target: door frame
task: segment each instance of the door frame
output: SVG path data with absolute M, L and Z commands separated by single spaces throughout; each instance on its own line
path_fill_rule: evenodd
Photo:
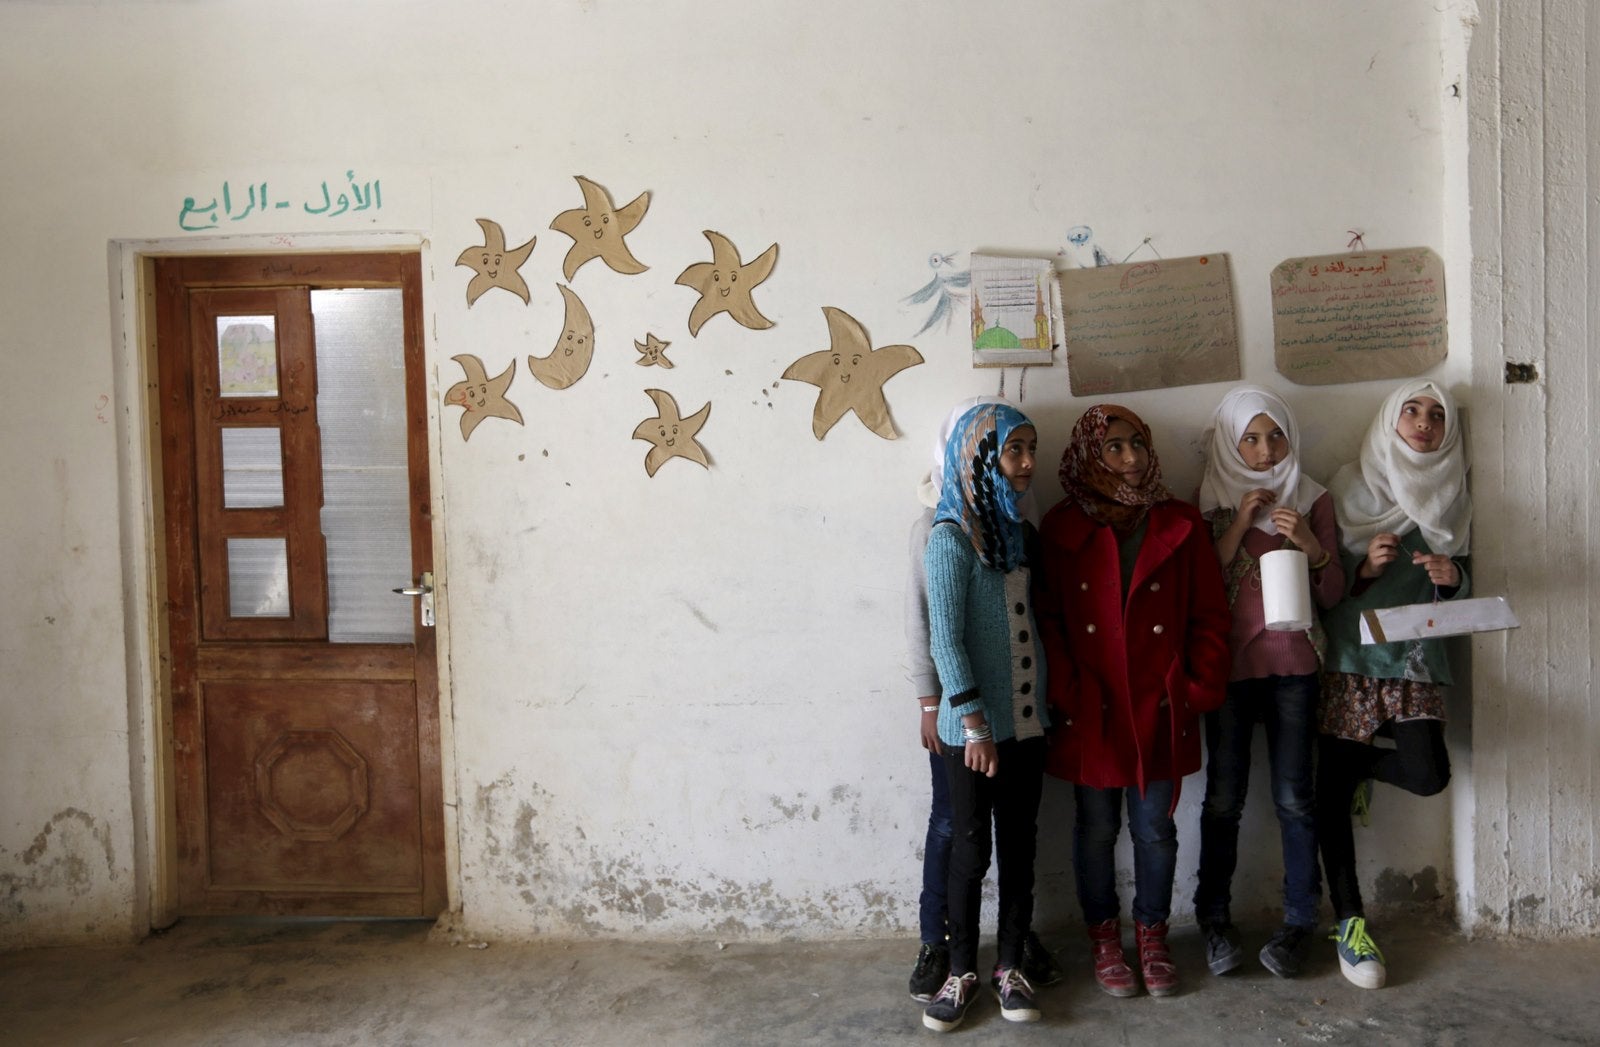
M 220 237 L 111 241 L 108 252 L 114 385 L 111 404 L 101 413 L 116 427 L 125 665 L 127 679 L 130 801 L 134 838 L 131 932 L 138 937 L 177 919 L 176 797 L 172 748 L 171 692 L 167 674 L 165 531 L 161 491 L 160 417 L 156 368 L 154 258 L 168 256 L 400 251 L 420 253 L 426 412 L 426 467 L 429 476 L 436 603 L 439 773 L 443 820 L 445 915 L 460 909 L 457 799 L 449 649 L 448 559 L 444 539 L 440 411 L 431 318 L 431 251 L 429 241 L 413 233 Z

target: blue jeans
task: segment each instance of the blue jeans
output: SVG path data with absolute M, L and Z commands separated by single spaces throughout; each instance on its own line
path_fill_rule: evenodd
M 1201 816 L 1201 849 L 1194 903 L 1197 918 L 1204 922 L 1231 922 L 1231 882 L 1237 865 L 1239 828 L 1250 775 L 1252 739 L 1257 722 L 1265 729 L 1271 775 L 1270 782 L 1279 825 L 1284 873 L 1282 885 L 1285 923 L 1306 928 L 1317 925 L 1321 899 L 1321 881 L 1317 859 L 1314 746 L 1320 682 L 1315 674 L 1253 678 L 1229 683 L 1225 705 L 1204 717 L 1208 758 L 1205 798 Z
M 1099 789 L 1081 785 L 1075 785 L 1076 823 L 1074 834 L 1074 863 L 1078 894 L 1085 921 L 1092 926 L 1121 915 L 1116 887 L 1114 849 L 1121 830 L 1121 811 L 1125 797 L 1135 862 L 1135 895 L 1132 909 L 1135 920 L 1148 926 L 1169 919 L 1178 845 L 1176 827 L 1169 812 L 1174 790 L 1174 781 L 1149 782 L 1142 798 L 1135 787 Z
M 923 862 L 923 884 L 919 899 L 921 943 L 944 945 L 947 932 L 947 882 L 953 830 L 947 770 L 940 755 L 929 751 L 931 774 L 931 799 Z

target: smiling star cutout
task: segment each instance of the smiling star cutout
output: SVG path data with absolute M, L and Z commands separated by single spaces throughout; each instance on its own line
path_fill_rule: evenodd
M 738 250 L 730 240 L 718 232 L 707 230 L 702 232 L 712 246 L 714 261 L 689 265 L 675 282 L 699 291 L 701 297 L 692 310 L 688 325 L 692 336 L 697 336 L 699 328 L 714 315 L 725 311 L 742 326 L 757 330 L 770 328 L 774 324 L 758 310 L 751 297 L 752 290 L 769 277 L 776 263 L 779 249 L 775 243 L 749 264 L 741 263 Z
M 583 194 L 584 206 L 562 212 L 552 222 L 550 228 L 569 236 L 574 242 L 563 261 L 563 272 L 567 281 L 572 282 L 576 270 L 597 256 L 616 272 L 632 275 L 644 272 L 649 268 L 635 259 L 623 239 L 641 222 L 649 206 L 649 193 L 645 191 L 621 209 L 616 209 L 607 190 L 583 176 L 575 176 Z
M 819 441 L 849 411 L 853 410 L 869 430 L 886 439 L 896 439 L 896 434 L 882 387 L 887 380 L 901 371 L 924 362 L 919 352 L 911 345 L 892 345 L 873 350 L 866 332 L 859 322 L 840 309 L 824 306 L 832 347 L 805 356 L 791 364 L 781 378 L 814 384 L 821 390 L 813 412 L 813 433 Z
M 483 231 L 485 242 L 483 246 L 468 248 L 459 255 L 456 265 L 469 267 L 476 271 L 466 290 L 468 308 L 489 289 L 497 287 L 515 294 L 528 304 L 530 300 L 529 288 L 518 270 L 527 260 L 536 242 L 536 236 L 517 248 L 507 249 L 503 231 L 499 223 L 480 217 L 476 221 Z
M 649 441 L 652 445 L 645 460 L 646 475 L 652 477 L 662 464 L 674 457 L 682 457 L 708 468 L 709 462 L 705 451 L 696 438 L 708 417 L 711 407 L 709 402 L 691 416 L 683 418 L 674 398 L 668 392 L 658 389 L 648 389 L 644 392 L 652 399 L 657 410 L 657 416 L 645 419 L 633 430 L 632 439 Z
M 640 366 L 658 366 L 671 370 L 675 365 L 665 354 L 665 350 L 671 343 L 659 339 L 652 333 L 647 333 L 644 343 L 635 340 L 633 344 L 642 357 L 634 362 Z
M 466 380 L 455 384 L 446 393 L 444 399 L 445 404 L 465 408 L 460 423 L 463 439 L 468 440 L 476 427 L 487 418 L 494 417 L 509 419 L 520 425 L 524 422 L 519 409 L 504 396 L 513 379 L 516 365 L 515 358 L 502 374 L 492 379 L 487 377 L 484 366 L 478 357 L 464 354 L 452 357 L 466 372 Z

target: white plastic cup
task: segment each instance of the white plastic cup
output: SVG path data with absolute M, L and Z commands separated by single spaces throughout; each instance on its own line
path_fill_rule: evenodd
M 1307 556 L 1299 550 L 1281 549 L 1263 554 L 1260 559 L 1261 585 L 1266 629 L 1274 631 L 1301 631 L 1309 628 L 1313 622 Z

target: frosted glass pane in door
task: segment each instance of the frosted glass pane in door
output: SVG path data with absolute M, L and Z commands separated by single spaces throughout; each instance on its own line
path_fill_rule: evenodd
M 283 471 L 280 430 L 275 427 L 223 427 L 221 431 L 222 442 L 223 504 L 226 509 L 274 507 L 283 505 Z
M 321 439 L 324 500 L 321 518 L 327 551 L 329 598 L 329 640 L 335 642 L 412 642 L 415 600 L 392 593 L 393 588 L 412 584 L 403 333 L 402 290 L 386 289 L 312 290 L 318 385 L 317 410 Z
M 278 374 L 275 335 L 275 315 L 254 316 L 224 316 L 216 318 L 219 374 L 219 394 L 223 397 L 274 397 L 278 395 Z
M 290 617 L 290 601 L 286 538 L 227 538 L 229 600 L 231 616 L 242 618 L 268 617 Z

